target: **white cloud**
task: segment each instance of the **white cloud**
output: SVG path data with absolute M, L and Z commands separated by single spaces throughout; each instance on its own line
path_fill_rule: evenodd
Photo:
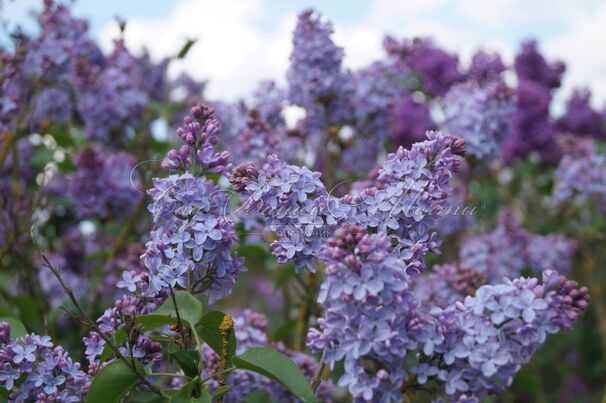
M 160 19 L 145 19 L 135 18 L 128 21 L 125 36 L 126 43 L 136 50 L 146 46 L 154 57 L 162 57 L 176 54 L 187 38 L 198 38 L 198 42 L 192 48 L 185 60 L 177 61 L 172 67 L 171 74 L 184 70 L 196 77 L 210 80 L 208 91 L 208 95 L 214 98 L 232 99 L 250 92 L 258 80 L 263 79 L 281 77 L 287 65 L 290 51 L 290 31 L 294 23 L 294 16 L 282 16 L 274 32 L 266 32 L 259 27 L 258 21 L 266 11 L 262 0 L 226 0 L 219 2 L 207 0 L 180 0 L 169 15 Z M 100 41 L 105 49 L 111 49 L 112 38 L 117 37 L 118 32 L 115 24 L 110 24 L 102 29 Z
M 549 55 L 562 58 L 566 63 L 568 68 L 564 80 L 565 93 L 569 93 L 574 86 L 588 86 L 594 91 L 593 103 L 597 106 L 603 107 L 606 96 L 606 52 L 604 52 L 604 38 L 606 38 L 606 3 L 603 4 L 594 12 L 580 16 L 573 20 L 571 30 L 546 42 L 545 48 Z
M 439 44 L 460 54 L 463 62 L 467 61 L 474 50 L 481 46 L 501 53 L 506 61 L 511 62 L 519 46 L 517 42 L 520 32 L 513 31 L 508 27 L 522 28 L 538 36 L 550 58 L 563 58 L 570 67 L 565 83 L 567 92 L 573 84 L 586 83 L 591 85 L 600 100 L 606 98 L 606 53 L 601 50 L 600 38 L 606 37 L 606 4 L 591 0 L 581 3 L 575 0 L 529 2 L 525 0 L 424 0 L 412 1 L 390 0 L 372 0 L 369 12 L 362 20 L 353 22 L 335 21 L 335 41 L 346 49 L 345 67 L 357 68 L 383 56 L 382 41 L 384 34 L 389 33 L 398 37 L 431 36 Z M 155 19 L 134 18 L 129 20 L 126 32 L 127 43 L 136 49 L 147 46 L 155 57 L 172 55 L 182 46 L 186 38 L 200 38 L 185 60 L 174 64 L 171 73 L 185 70 L 196 77 L 209 80 L 208 96 L 215 98 L 232 99 L 249 94 L 259 80 L 270 78 L 283 82 L 291 46 L 291 36 L 296 20 L 295 14 L 282 14 L 271 29 L 262 29 L 261 19 L 268 14 L 269 0 L 178 0 L 172 12 L 163 18 Z M 113 22 L 102 29 L 101 40 L 106 49 L 111 48 L 111 39 L 117 37 L 117 28 Z M 561 35 L 554 37 L 554 27 L 560 28 Z

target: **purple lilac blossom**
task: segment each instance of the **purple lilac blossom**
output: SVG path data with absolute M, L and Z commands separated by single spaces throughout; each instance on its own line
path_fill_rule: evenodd
M 438 132 L 428 132 L 426 141 L 414 144 L 409 151 L 400 147 L 396 153 L 389 154 L 377 178 L 381 183 L 381 188 L 370 186 L 354 194 L 338 198 L 327 192 L 320 180 L 320 173 L 311 171 L 305 167 L 288 165 L 273 156 L 268 157 L 267 162 L 258 170 L 253 163 L 237 166 L 230 179 L 233 189 L 244 195 L 245 210 L 263 216 L 266 228 L 277 233 L 279 240 L 272 242 L 272 252 L 282 264 L 293 258 L 297 269 L 307 267 L 314 271 L 313 259 L 318 255 L 323 240 L 332 235 L 335 226 L 343 222 L 356 223 L 386 233 L 399 244 L 397 251 L 407 262 L 410 269 L 419 270 L 423 267 L 422 256 L 429 251 L 436 251 L 439 244 L 434 233 L 429 231 L 440 210 L 446 207 L 451 190 L 449 181 L 460 166 L 460 156 L 464 151 L 464 142 L 459 138 Z
M 550 270 L 543 272 L 543 280 L 520 278 L 478 288 L 475 294 L 444 308 L 422 309 L 409 287 L 410 279 L 400 259 L 391 253 L 391 242 L 382 234 L 368 235 L 362 227 L 345 225 L 339 228 L 323 249 L 321 257 L 326 261 L 326 280 L 322 286 L 318 300 L 325 309 L 324 317 L 318 320 L 319 329 L 311 328 L 308 334 L 308 343 L 314 352 L 322 352 L 327 363 L 332 367 L 343 359 L 345 372 L 339 381 L 340 386 L 347 386 L 356 402 L 401 400 L 402 384 L 410 375 L 402 368 L 405 358 L 413 362 L 410 370 L 421 385 L 435 379 L 454 402 L 461 398 L 472 399 L 503 391 L 512 381 L 515 374 L 543 344 L 547 335 L 570 328 L 586 309 L 589 301 L 588 290 Z M 465 288 L 477 285 L 472 275 L 454 283 Z M 455 269 L 446 267 L 442 269 L 451 274 Z
M 522 48 L 515 58 L 514 67 L 519 80 L 530 81 L 535 83 L 549 90 L 557 88 L 561 85 L 562 76 L 567 68 L 562 61 L 556 61 L 552 63 L 547 62 L 543 56 L 539 51 L 537 42 L 533 39 L 522 43 Z
M 113 53 L 107 58 L 107 66 L 101 71 L 89 73 L 92 77 L 80 77 L 80 81 L 85 82 L 80 89 L 81 93 L 78 105 L 78 110 L 84 120 L 86 132 L 89 138 L 105 143 L 113 141 L 119 141 L 121 136 L 126 136 L 129 129 L 134 129 L 140 122 L 148 101 L 148 95 L 144 92 L 143 87 L 145 80 L 141 66 L 136 58 L 130 54 L 122 42 L 117 40 Z M 83 67 L 78 71 L 82 75 Z
M 395 106 L 392 118 L 393 124 L 393 140 L 396 145 L 408 146 L 418 141 L 422 141 L 427 131 L 435 128 L 435 123 L 431 120 L 430 111 L 428 105 L 424 102 L 417 101 L 412 95 L 405 95 L 399 101 L 399 103 Z
M 552 200 L 555 205 L 561 205 L 565 203 L 572 204 L 581 204 L 589 202 L 594 202 L 598 209 L 602 209 L 606 206 L 604 202 L 606 193 L 606 156 L 598 151 L 595 145 L 591 142 L 586 141 L 584 142 L 575 142 L 575 149 L 573 149 L 562 158 L 555 172 L 555 183 L 552 195 Z
M 239 273 L 246 270 L 243 264 L 244 259 L 231 252 L 232 245 L 238 241 L 234 224 L 229 218 L 227 207 L 228 199 L 222 189 L 203 175 L 210 173 L 226 173 L 229 169 L 229 153 L 215 151 L 220 124 L 214 117 L 214 110 L 205 105 L 196 105 L 191 110 L 191 114 L 184 119 L 184 126 L 176 130 L 185 143 L 179 151 L 171 150 L 161 165 L 166 169 L 181 169 L 186 172 L 152 180 L 154 187 L 148 191 L 153 201 L 147 208 L 152 214 L 154 227 L 142 258 L 150 276 L 150 293 L 157 293 L 169 287 L 192 287 L 195 292 L 205 292 L 211 303 L 230 294 Z
M 512 210 L 507 209 L 501 212 L 498 226 L 494 231 L 480 235 L 467 236 L 463 241 L 459 252 L 460 266 L 471 269 L 485 276 L 487 283 L 491 284 L 499 281 L 504 277 L 512 278 L 520 275 L 524 269 L 528 268 L 535 273 L 539 273 L 545 270 L 556 270 L 564 274 L 571 273 L 572 257 L 576 249 L 574 242 L 558 234 L 541 235 L 528 233 L 522 226 L 519 219 Z
M 383 43 L 384 47 L 390 55 L 396 55 L 401 58 L 404 62 L 411 70 L 419 75 L 422 90 L 431 96 L 441 96 L 445 94 L 454 83 L 464 80 L 465 76 L 460 71 L 458 57 L 443 50 L 436 46 L 431 40 L 422 38 L 416 38 L 412 40 L 404 40 L 400 42 L 393 38 L 388 36 Z
M 31 334 L 12 340 L 2 340 L 0 347 L 0 385 L 10 393 L 8 402 L 43 401 L 76 402 L 82 401 L 87 393 L 92 378 L 81 370 L 79 363 L 74 363 L 67 352 L 60 346 L 54 346 L 50 337 Z M 0 324 L 0 328 L 5 328 L 6 322 Z
M 506 68 L 499 54 L 495 52 L 494 53 L 490 53 L 483 50 L 477 50 L 472 57 L 471 64 L 467 72 L 467 78 L 474 81 L 481 83 L 495 81 L 499 81 L 502 79 L 501 75 L 506 69 Z
M 133 210 L 136 204 L 143 196 L 140 192 L 141 184 L 140 176 L 135 169 L 136 161 L 133 157 L 125 152 L 112 153 L 100 146 L 91 146 L 80 150 L 75 159 L 76 171 L 68 177 L 68 190 L 73 199 L 78 217 L 85 218 L 98 216 L 102 218 L 113 217 L 124 217 L 129 215 Z
M 557 160 L 560 155 L 560 151 L 555 140 L 556 128 L 549 115 L 549 109 L 552 97 L 549 89 L 537 83 L 527 80 L 521 80 L 515 90 L 516 104 L 516 110 L 513 117 L 513 129 L 511 137 L 504 143 L 502 159 L 508 164 L 517 158 L 523 158 L 533 151 L 538 152 L 542 159 L 547 162 Z
M 515 109 L 513 94 L 505 84 L 494 82 L 481 86 L 473 82 L 467 82 L 453 86 L 444 98 L 445 110 L 445 118 L 443 124 L 447 132 L 465 138 L 467 153 L 481 160 L 491 160 L 500 155 L 503 142 L 510 136 L 512 131 L 511 122 Z
M 566 113 L 558 119 L 556 123 L 557 127 L 560 131 L 568 132 L 582 136 L 589 136 L 597 138 L 602 138 L 606 137 L 606 117 L 597 111 L 593 109 L 590 103 L 591 97 L 591 93 L 589 89 L 576 89 L 572 94 L 566 105 Z

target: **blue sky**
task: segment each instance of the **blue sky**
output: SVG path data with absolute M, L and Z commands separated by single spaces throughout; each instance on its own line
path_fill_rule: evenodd
M 234 98 L 249 93 L 258 79 L 267 78 L 282 80 L 290 51 L 290 37 L 298 11 L 308 7 L 316 8 L 335 24 L 335 42 L 346 48 L 345 65 L 354 69 L 382 56 L 381 39 L 386 32 L 400 36 L 433 36 L 439 44 L 461 54 L 463 63 L 478 46 L 498 50 L 509 60 L 513 57 L 522 39 L 534 37 L 539 39 L 544 50 L 550 57 L 563 59 L 570 65 L 563 95 L 577 85 L 589 85 L 595 89 L 597 103 L 601 104 L 606 97 L 606 46 L 602 38 L 606 37 L 606 2 L 598 0 L 408 0 L 162 0 L 77 0 L 74 7 L 75 14 L 90 19 L 91 34 L 102 43 L 105 50 L 110 51 L 117 32 L 114 16 L 119 16 L 129 21 L 125 40 L 134 49 L 148 48 L 157 58 L 171 54 L 189 37 L 201 38 L 186 60 L 172 67 L 172 75 L 185 70 L 198 77 L 210 79 L 209 95 L 222 98 Z M 12 24 L 25 24 L 26 28 L 34 26 L 26 11 L 40 4 L 41 0 L 4 0 L 3 18 Z

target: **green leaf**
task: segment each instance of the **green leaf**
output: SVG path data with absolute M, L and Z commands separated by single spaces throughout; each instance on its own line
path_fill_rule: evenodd
M 212 397 L 212 400 L 215 401 L 217 400 L 227 393 L 232 387 L 229 385 L 223 385 L 216 389 Z
M 196 298 L 185 290 L 180 290 L 175 293 L 175 298 L 180 318 L 188 324 L 192 328 L 200 320 L 203 310 L 201 302 Z M 172 298 L 169 297 L 166 302 L 157 309 L 154 313 L 157 315 L 169 316 L 176 319 L 177 317 Z
M 12 310 L 4 306 L 0 305 L 0 317 L 10 317 L 17 318 L 17 317 Z
M 289 358 L 285 355 L 273 349 L 259 347 L 255 347 L 249 349 L 239 356 L 233 357 L 233 362 L 236 367 L 259 373 L 279 383 L 299 398 L 304 402 L 316 402 L 313 391 L 309 385 L 307 380 L 297 365 Z
M 185 384 L 179 392 L 170 398 L 170 403 L 211 403 L 212 401 L 209 393 L 207 389 L 200 389 L 199 386 L 200 379 L 198 378 Z M 197 394 L 196 391 L 199 390 L 199 397 L 192 397 L 192 394 Z
M 141 331 L 144 332 L 150 331 L 162 326 L 174 324 L 176 323 L 176 320 L 170 316 L 154 314 L 153 313 L 140 316 L 135 319 L 135 323 L 141 325 Z
M 197 39 L 188 39 L 184 46 L 181 49 L 177 55 L 177 58 L 182 59 L 187 55 L 191 48 L 197 41 Z
M 21 338 L 27 334 L 27 330 L 21 321 L 12 317 L 3 316 L 5 317 L 0 317 L 0 322 L 7 322 L 10 326 L 10 335 L 11 339 Z
M 270 401 L 268 393 L 266 391 L 258 390 L 252 390 L 246 397 L 243 401 L 243 403 L 264 403 Z
M 222 336 L 220 330 L 220 326 L 225 315 L 224 313 L 217 311 L 211 311 L 203 316 L 199 324 L 198 332 L 202 340 L 206 342 L 217 354 L 222 355 Z M 229 338 L 228 359 L 228 364 L 231 365 L 232 358 L 235 354 L 236 348 L 236 342 L 235 331 L 232 331 Z
M 27 327 L 29 329 L 37 333 L 43 333 L 44 329 L 35 300 L 31 296 L 27 295 L 22 295 L 15 298 L 15 304 L 16 304 L 20 314 L 19 316 Z
M 182 369 L 186 375 L 193 378 L 199 375 L 198 371 L 199 363 L 199 352 L 195 350 L 186 350 L 182 351 L 178 351 L 170 354 L 179 364 Z
M 126 393 L 136 385 L 139 379 L 127 366 L 122 360 L 116 360 L 103 367 L 94 377 L 84 402 L 97 403 L 101 402 L 108 403 L 119 402 L 126 394 Z

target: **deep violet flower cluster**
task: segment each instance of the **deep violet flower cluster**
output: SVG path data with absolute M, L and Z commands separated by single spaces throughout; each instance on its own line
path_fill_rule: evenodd
M 536 41 L 529 41 L 523 44 L 522 49 L 515 59 L 514 66 L 518 79 L 518 83 L 515 93 L 517 101 L 516 111 L 513 118 L 513 130 L 512 135 L 505 145 L 503 157 L 505 162 L 510 162 L 516 158 L 523 157 L 532 151 L 538 152 L 544 161 L 555 161 L 560 155 L 555 139 L 556 127 L 549 114 L 549 109 L 552 98 L 552 90 L 560 86 L 562 76 L 565 70 L 565 65 L 560 62 L 549 64 L 539 52 Z
M 154 227 L 142 258 L 149 271 L 151 293 L 156 293 L 169 287 L 189 287 L 199 292 L 204 291 L 211 303 L 229 294 L 240 272 L 245 271 L 242 258 L 231 252 L 232 245 L 238 240 L 233 222 L 229 221 L 226 194 L 214 183 L 205 177 L 193 175 L 194 168 L 201 168 L 203 173 L 222 173 L 227 167 L 228 153 L 214 151 L 220 124 L 213 116 L 213 110 L 203 104 L 192 107 L 191 116 L 185 117 L 185 125 L 177 130 L 177 134 L 186 142 L 179 151 L 171 150 L 162 165 L 167 168 L 193 169 L 180 174 L 173 174 L 165 178 L 155 178 L 153 188 L 148 191 L 153 200 L 148 208 L 152 215 Z M 193 165 L 194 157 L 199 164 Z
M 62 347 L 54 345 L 49 337 L 30 334 L 10 341 L 10 325 L 6 322 L 0 322 L 0 385 L 10 392 L 9 402 L 49 401 L 72 402 L 78 402 L 82 401 L 87 392 L 92 378 L 80 369 L 80 364 L 73 362 L 69 355 Z
M 575 204 L 584 203 L 591 200 L 599 209 L 603 209 L 606 192 L 606 157 L 603 152 L 599 152 L 593 142 L 586 141 L 577 145 L 562 158 L 555 172 L 555 184 L 552 195 L 552 200 L 555 205 L 561 205 L 566 202 Z
M 547 269 L 554 270 L 564 274 L 570 273 L 572 257 L 576 251 L 576 246 L 575 242 L 558 234 L 541 235 L 528 233 L 521 225 L 519 219 L 512 210 L 506 210 L 501 213 L 498 226 L 494 231 L 480 235 L 473 235 L 465 237 L 459 251 L 460 267 L 471 269 L 485 276 L 489 284 L 506 277 L 510 278 L 520 275 L 527 268 L 538 274 Z
M 262 314 L 249 309 L 233 313 L 234 327 L 236 338 L 236 354 L 240 354 L 252 347 L 271 347 L 287 355 L 299 366 L 306 378 L 310 381 L 317 371 L 318 363 L 312 356 L 299 352 L 290 350 L 280 343 L 271 343 L 267 336 L 267 318 Z M 277 383 L 261 375 L 249 371 L 237 370 L 229 373 L 226 379 L 226 383 L 234 386 L 222 397 L 225 403 L 235 403 L 243 401 L 254 390 L 266 392 L 270 401 L 281 402 L 294 402 L 299 400 Z M 220 369 L 220 357 L 208 345 L 204 344 L 203 349 L 205 367 L 201 374 L 202 377 L 210 376 Z M 315 395 L 321 402 L 331 402 L 330 397 L 334 387 L 328 382 L 321 382 Z M 220 384 L 215 380 L 210 383 L 212 389 L 216 389 Z
M 489 160 L 499 156 L 503 142 L 512 134 L 511 122 L 515 109 L 513 94 L 505 84 L 498 82 L 494 82 L 481 86 L 473 82 L 467 82 L 455 85 L 444 97 L 444 102 L 446 106 L 445 117 L 443 124 L 445 128 L 449 133 L 465 138 L 467 153 L 481 160 Z
M 445 94 L 454 83 L 464 80 L 465 76 L 460 72 L 458 64 L 458 57 L 441 49 L 434 44 L 429 39 L 417 38 L 413 40 L 404 40 L 400 42 L 389 36 L 384 39 L 383 45 L 387 52 L 392 55 L 396 55 L 402 59 L 405 64 L 414 72 L 419 75 L 421 89 L 431 96 L 441 96 Z
M 536 279 L 503 280 L 499 284 L 481 286 L 474 295 L 443 309 L 418 304 L 408 285 L 413 279 L 406 274 L 405 266 L 391 252 L 390 242 L 381 234 L 367 235 L 362 227 L 341 226 L 322 251 L 322 257 L 326 262 L 326 280 L 323 284 L 318 301 L 324 306 L 325 316 L 318 320 L 319 329 L 311 328 L 308 334 L 308 343 L 314 352 L 322 352 L 327 363 L 332 366 L 343 359 L 345 373 L 339 381 L 340 386 L 347 386 L 355 401 L 399 401 L 409 382 L 423 384 L 434 378 L 454 402 L 465 395 L 469 399 L 500 392 L 510 385 L 516 372 L 544 342 L 547 334 L 569 329 L 587 307 L 588 299 L 587 290 L 551 271 L 543 271 L 543 284 Z M 403 368 L 404 358 L 414 361 L 409 374 Z
M 589 136 L 597 138 L 602 138 L 606 137 L 606 116 L 593 109 L 590 103 L 591 97 L 590 89 L 576 89 L 572 94 L 566 105 L 566 113 L 556 121 L 557 127 L 560 131 L 567 132 L 582 136 Z
M 471 64 L 467 72 L 467 78 L 480 83 L 495 81 L 499 81 L 501 79 L 501 75 L 506 69 L 506 67 L 498 53 L 492 53 L 482 50 L 477 50 L 472 57 Z
M 74 163 L 76 168 L 75 172 L 67 177 L 67 185 L 69 193 L 72 197 L 77 216 L 81 218 L 98 217 L 102 218 L 115 217 L 125 217 L 131 214 L 138 201 L 142 198 L 141 190 L 141 178 L 135 168 L 136 162 L 135 158 L 126 152 L 112 152 L 101 146 L 91 146 L 82 149 L 76 156 Z

